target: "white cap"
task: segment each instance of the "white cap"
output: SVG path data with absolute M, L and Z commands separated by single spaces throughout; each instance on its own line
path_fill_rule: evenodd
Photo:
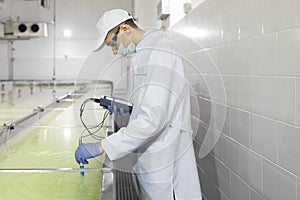
M 119 9 L 114 9 L 112 10 L 106 11 L 98 21 L 96 25 L 96 27 L 100 36 L 97 39 L 96 44 L 93 50 L 94 52 L 98 51 L 103 48 L 104 44 L 104 41 L 106 37 L 108 32 L 115 27 L 123 22 L 124 22 L 129 19 L 132 19 L 132 16 L 129 15 L 127 11 Z

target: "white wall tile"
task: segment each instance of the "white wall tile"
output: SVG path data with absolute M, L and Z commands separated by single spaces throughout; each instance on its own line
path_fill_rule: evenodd
M 210 154 L 205 157 L 206 158 L 201 159 L 199 165 L 203 174 L 204 175 L 200 174 L 201 180 L 206 179 L 202 184 L 208 185 L 214 185 L 214 187 L 219 187 L 217 188 L 223 192 L 221 193 L 225 194 L 225 196 L 229 197 L 230 193 L 229 183 L 230 181 L 230 173 L 227 167 L 224 165 Z M 202 189 L 207 190 L 202 192 L 206 193 L 208 189 L 204 189 L 205 187 Z
M 226 116 L 225 120 L 222 133 L 223 133 L 228 136 L 232 135 L 231 134 L 230 125 L 230 120 L 231 122 L 230 117 L 230 109 L 228 106 L 226 109 L 226 114 L 225 118 Z
M 251 77 L 250 82 L 251 82 L 250 95 L 251 102 L 250 111 L 256 113 L 261 114 L 262 112 L 262 78 L 260 77 Z
M 226 92 L 224 84 L 224 80 L 223 76 L 219 75 L 204 75 L 203 78 L 205 81 L 210 96 L 209 98 L 219 103 L 224 104 L 226 103 Z
M 217 183 L 217 179 L 216 174 L 217 176 L 216 170 L 216 166 L 215 161 L 216 163 L 214 156 L 213 156 L 210 154 L 209 154 L 203 158 L 200 161 L 199 165 L 204 173 L 209 177 L 210 177 L 210 182 L 215 184 Z
M 205 60 L 204 65 L 205 63 L 205 67 L 203 67 L 201 66 L 200 71 L 205 73 L 212 74 L 220 74 L 219 65 L 218 67 L 219 59 L 219 53 L 218 48 L 210 48 L 204 51 L 202 56 L 204 56 Z M 201 65 L 203 64 L 201 63 L 199 64 Z
M 210 128 L 216 130 L 221 133 L 224 129 L 224 126 L 227 126 L 227 129 L 229 125 L 229 121 L 227 111 L 228 111 L 226 106 L 214 102 L 210 105 L 212 106 L 211 109 L 212 109 L 211 114 L 211 121 Z M 228 129 L 227 131 L 229 131 Z
M 226 96 L 227 104 L 234 107 L 238 107 L 239 105 L 239 92 L 238 94 L 239 86 L 239 80 L 237 76 L 223 76 L 223 80 L 225 85 L 226 92 Z
M 223 161 L 230 169 L 231 170 L 238 174 L 239 170 L 239 151 L 240 145 L 239 145 L 231 140 L 225 137 L 224 136 L 224 140 L 222 140 L 222 147 L 223 157 Z
M 198 99 L 196 95 L 195 94 L 191 94 L 190 97 L 191 110 L 191 114 L 194 118 L 199 119 L 200 119 L 200 112 L 199 108 Z
M 222 135 L 218 132 L 212 129 L 208 129 L 203 141 L 200 151 L 198 155 L 199 158 L 203 158 L 203 157 L 207 156 L 208 153 L 211 153 L 220 159 L 222 158 L 222 142 L 220 139 Z
M 250 200 L 264 200 L 264 198 L 255 191 L 251 189 L 250 194 Z
M 296 13 L 296 25 L 300 25 L 300 0 L 296 0 L 296 9 L 295 7 L 296 11 L 295 10 Z
M 250 55 L 251 53 L 250 63 L 251 61 L 250 68 L 250 74 L 253 75 L 272 75 L 276 74 L 276 35 L 274 34 L 269 34 L 262 37 L 255 38 L 251 40 L 251 50 Z
M 244 2 L 241 0 L 227 0 L 226 2 L 224 1 L 219 2 L 219 3 L 221 7 L 221 15 L 224 16 L 230 15 L 235 16 L 237 16 L 239 14 Z
M 230 44 L 219 47 L 218 46 L 219 55 L 218 66 L 222 74 L 248 75 L 249 74 L 250 44 L 250 40 L 244 40 L 236 42 Z
M 191 14 L 192 15 L 192 19 L 190 19 L 188 15 L 186 19 L 193 21 L 193 25 L 198 28 L 201 32 L 201 36 L 196 39 L 196 41 L 204 47 L 211 47 L 217 44 L 220 40 L 219 33 L 220 25 L 219 21 L 221 13 L 221 8 L 222 8 L 219 1 L 217 0 L 211 0 L 209 1 L 203 1 L 200 6 L 193 10 Z M 199 23 L 200 20 L 203 23 Z
M 264 77 L 263 80 L 263 115 L 276 119 L 280 120 L 294 124 L 295 122 L 295 80 L 292 78 L 280 78 Z
M 298 177 L 297 182 L 297 194 L 299 194 L 300 192 L 300 180 Z M 297 195 L 297 200 L 300 200 L 300 195 Z
M 300 125 L 300 80 L 294 81 L 300 74 L 300 60 L 298 55 L 300 43 L 300 28 L 291 28 L 300 23 L 300 0 L 250 0 L 246 2 L 239 0 L 215 1 L 204 1 L 197 9 L 193 10 L 192 18 L 186 17 L 183 24 L 187 22 L 210 33 L 197 41 L 205 46 L 212 59 L 208 59 L 204 53 L 196 54 L 192 57 L 205 74 L 207 83 L 210 87 L 210 98 L 215 101 L 220 100 L 218 84 L 215 83 L 217 72 L 212 66 L 211 60 L 213 60 L 222 75 L 226 90 L 226 105 L 230 107 L 227 111 L 223 133 L 220 138 L 212 153 L 222 160 L 230 171 L 237 173 L 241 177 L 234 177 L 231 183 L 231 197 L 219 193 L 215 190 L 216 184 L 203 184 L 206 189 L 209 199 L 246 199 L 256 200 L 267 199 L 296 199 L 296 185 L 294 178 L 285 173 L 277 166 L 270 163 L 262 162 L 263 158 L 275 162 L 279 162 L 280 166 L 292 171 L 297 171 L 297 162 L 300 158 L 291 159 L 298 155 L 295 145 L 298 137 L 296 133 L 288 138 L 287 132 L 293 133 L 286 128 L 280 142 L 278 141 L 279 121 Z M 211 113 L 201 117 L 206 123 L 214 121 L 207 120 Z M 251 186 L 251 189 L 241 188 L 245 182 Z M 250 146 L 251 150 L 246 149 L 242 146 Z M 240 194 L 247 190 L 249 195 Z M 216 168 L 216 173 L 223 171 Z M 210 180 L 208 175 L 205 180 Z M 214 181 L 216 176 L 212 175 Z M 293 153 L 288 153 L 292 149 Z M 225 125 L 229 122 L 230 126 Z
M 238 103 L 239 108 L 249 111 L 251 108 L 252 101 L 251 94 L 252 90 L 251 85 L 252 87 L 251 78 L 250 76 L 240 76 L 239 79 L 238 89 L 239 99 L 239 105 Z
M 198 113 L 193 113 L 192 127 L 195 132 L 194 134 L 195 140 L 204 145 L 205 150 L 208 149 L 209 151 L 212 150 L 212 153 L 220 159 L 222 158 L 222 146 L 220 136 L 221 138 L 221 133 L 224 129 L 224 126 L 229 128 L 229 119 L 225 117 L 230 117 L 226 113 L 227 109 L 225 106 L 215 103 L 205 99 L 200 98 L 199 97 L 197 101 L 193 96 L 192 101 L 192 110 L 197 109 L 195 104 L 198 103 L 200 110 L 200 115 L 198 119 Z
M 258 156 L 254 153 L 245 148 L 241 147 L 240 149 L 239 156 L 239 174 L 242 179 L 254 189 L 261 194 L 262 194 L 262 158 Z
M 249 0 L 244 2 L 243 1 L 243 6 L 241 7 L 240 14 L 239 18 L 240 18 L 239 22 L 239 26 L 241 30 L 240 39 L 250 38 L 261 35 L 262 22 L 261 13 L 261 1 L 259 0 Z
M 194 136 L 194 140 L 195 140 L 200 144 L 202 144 L 205 136 L 207 133 L 207 127 L 203 124 L 197 119 L 193 117 L 192 120 L 192 128 L 194 132 L 193 135 Z M 194 153 L 196 153 L 197 156 L 199 152 L 200 151 Z
M 236 140 L 240 143 L 248 147 L 249 147 L 249 113 L 234 109 L 231 109 L 230 114 L 230 123 L 231 137 Z
M 204 41 L 204 47 L 206 47 L 208 48 L 217 46 L 223 44 L 224 37 L 223 39 L 222 36 L 222 18 L 217 18 L 207 22 L 204 26 L 205 28 L 202 27 L 203 31 L 207 34 L 207 36 L 202 38 L 201 41 Z
M 262 172 L 262 159 L 246 149 L 242 148 L 239 144 L 248 145 L 257 153 L 277 163 L 278 122 L 255 115 L 251 117 L 251 125 L 243 123 L 249 119 L 249 114 L 238 109 L 240 109 L 264 115 L 272 119 L 293 123 L 300 123 L 300 117 L 296 116 L 300 111 L 296 106 L 300 101 L 295 95 L 295 79 L 281 76 L 298 76 L 300 63 L 297 52 L 299 52 L 299 39 L 298 29 L 292 29 L 275 33 L 275 31 L 287 29 L 296 24 L 296 16 L 300 18 L 294 9 L 298 9 L 299 0 L 283 2 L 279 0 L 252 0 L 245 2 L 238 0 L 231 0 L 225 2 L 207 1 L 196 10 L 203 12 L 194 13 L 192 21 L 194 26 L 210 31 L 210 35 L 201 39 L 205 47 L 217 47 L 208 49 L 221 73 L 226 88 L 227 104 L 233 107 L 226 118 L 232 127 L 222 128 L 227 136 L 222 136 L 212 153 L 221 158 L 229 169 L 239 174 L 241 178 L 251 186 L 250 199 L 277 198 L 276 190 L 280 181 L 290 186 L 289 178 L 285 179 L 285 175 L 275 166 L 264 164 L 264 172 Z M 218 99 L 219 88 L 216 88 L 214 73 L 208 59 L 202 59 L 196 63 L 208 74 L 207 79 L 213 101 Z M 288 160 L 288 155 L 283 152 L 282 165 L 293 166 L 292 162 Z M 236 197 L 240 200 L 246 196 L 238 193 L 244 190 L 234 190 L 231 199 Z M 293 190 L 284 196 L 293 198 L 297 193 Z M 269 178 L 277 177 L 276 184 L 272 185 L 274 181 Z M 226 137 L 231 136 L 237 143 Z M 214 195 L 213 197 L 221 198 L 222 195 Z M 260 196 L 264 187 L 264 197 Z M 300 88 L 300 83 L 297 82 L 297 88 Z M 209 182 L 205 187 L 212 186 Z M 246 115 L 239 116 L 240 112 Z M 218 148 L 222 149 L 221 155 Z M 249 74 L 253 76 L 243 76 Z M 249 135 L 251 129 L 251 138 Z
M 271 160 L 276 163 L 277 163 L 278 138 L 278 134 L 279 126 L 278 122 L 254 115 L 251 115 L 250 122 L 250 148 L 259 154 L 266 158 Z
M 218 187 L 225 195 L 229 197 L 230 191 L 229 184 L 228 184 L 230 180 L 230 173 L 228 169 L 228 168 L 215 158 L 212 154 L 208 154 L 205 158 L 201 159 L 199 164 L 203 172 L 205 172 L 206 176 L 209 177 L 209 182 L 212 183 Z
M 277 65 L 276 70 L 278 75 L 286 75 L 299 76 L 300 74 L 300 59 L 299 55 L 300 49 L 300 28 L 296 28 L 288 30 L 277 33 Z
M 211 182 L 211 180 L 209 176 L 200 169 L 199 172 L 199 176 L 201 184 L 201 189 L 202 193 L 205 197 L 207 200 L 212 199 L 220 199 L 222 195 L 220 192 L 220 191 L 214 183 L 215 182 Z
M 186 54 L 182 56 L 183 60 L 184 70 L 186 74 L 193 74 L 198 72 L 196 64 L 199 63 L 200 59 L 196 61 L 198 62 L 197 63 L 193 63 L 191 58 L 197 57 L 194 54 L 194 53 L 190 54 Z
M 220 200 L 229 200 L 229 197 L 225 196 L 227 195 L 222 194 L 222 197 L 221 195 Z
M 299 147 L 300 135 L 300 128 L 297 128 L 289 125 L 283 124 L 282 123 L 279 127 L 278 148 L 278 164 L 284 168 L 297 175 L 298 176 L 300 176 L 300 161 L 299 163 L 300 157 L 300 151 Z
M 238 16 L 240 15 L 241 2 L 243 2 L 240 0 L 230 0 L 226 1 L 221 1 L 219 2 L 221 7 L 221 29 L 223 32 L 223 43 L 226 43 L 235 41 L 239 39 L 238 34 L 239 34 L 238 29 L 239 31 L 239 20 Z
M 230 194 L 231 200 L 241 200 L 241 199 L 245 200 L 249 200 L 250 196 L 250 190 L 248 186 L 237 176 L 235 174 L 231 173 L 230 183 L 231 187 Z
M 190 74 L 186 74 L 187 81 L 190 88 L 190 92 L 194 95 L 198 95 L 202 97 L 209 98 L 210 98 L 209 94 L 205 81 L 202 76 L 197 73 L 188 73 Z
M 213 148 L 211 152 L 215 157 L 221 160 L 222 160 L 223 155 L 222 154 L 222 135 L 215 131 L 212 133 L 214 133 L 214 137 L 210 137 L 213 139 L 211 143 L 210 141 L 211 144 L 216 144 L 213 147 Z M 212 131 L 208 132 L 211 134 L 210 132 Z
M 193 25 L 187 26 L 179 25 L 178 29 L 174 31 L 174 28 L 171 29 L 167 32 L 168 36 L 168 37 L 172 38 L 174 47 L 175 47 L 178 52 L 182 55 L 189 54 L 187 53 L 198 51 L 203 49 L 203 47 L 196 42 L 195 41 L 194 37 L 190 37 L 193 36 L 197 37 L 197 30 Z
M 265 199 L 280 200 L 284 199 L 295 200 L 296 198 L 296 187 L 297 185 L 295 177 L 292 176 L 276 166 L 271 163 L 264 161 L 263 164 L 263 195 Z
M 297 78 L 296 81 L 297 81 L 296 84 L 296 123 L 299 127 L 300 125 L 300 78 Z
M 200 74 L 198 75 L 209 74 L 219 74 L 219 70 L 217 64 L 218 56 L 217 52 L 218 53 L 215 48 L 211 48 L 211 49 L 196 51 L 198 52 L 192 52 L 189 54 L 184 55 L 184 57 L 188 63 L 188 68 L 193 68 L 193 70 L 188 70 L 187 72 L 193 71 L 191 72 L 196 73 Z
M 211 111 L 212 113 L 211 106 L 211 101 L 205 100 L 207 99 L 198 98 L 198 102 L 200 111 L 200 121 L 204 123 L 208 128 L 208 126 L 211 120 Z
M 221 16 L 221 10 L 222 6 L 218 0 L 211 0 L 209 1 L 202 1 L 201 5 L 197 7 L 193 10 L 191 11 L 193 12 L 192 15 L 195 19 L 195 21 L 199 20 L 205 22 L 210 21 Z
M 264 30 L 264 33 L 268 33 L 276 31 L 282 30 L 285 28 L 291 27 L 295 25 L 296 24 L 295 9 L 295 1 L 293 0 L 288 0 L 284 1 L 278 0 L 262 0 L 262 18 Z
M 216 161 L 216 172 L 217 180 L 217 185 L 224 195 L 229 198 L 230 196 L 230 184 L 228 184 L 230 181 L 230 170 L 222 163 L 217 160 Z

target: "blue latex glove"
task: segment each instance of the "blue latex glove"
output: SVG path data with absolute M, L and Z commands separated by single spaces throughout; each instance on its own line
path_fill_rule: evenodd
M 112 105 L 108 105 L 107 108 L 111 113 L 118 114 L 122 116 L 129 116 L 130 114 L 130 112 L 128 111 L 125 112 L 123 108 L 122 108 L 118 109 L 121 110 L 119 112 L 117 107 L 116 105 L 110 106 Z
M 117 105 L 112 105 L 114 106 L 108 105 L 107 108 L 111 113 L 118 114 L 122 116 L 129 116 L 131 113 L 128 111 L 124 111 L 124 109 L 122 108 L 118 109 Z M 127 100 L 117 97 L 111 96 L 111 98 L 116 99 L 122 100 L 123 101 L 127 101 Z
M 96 143 L 83 143 L 78 146 L 75 152 L 75 158 L 78 164 L 82 163 L 84 164 L 88 164 L 89 162 L 88 163 L 87 159 L 96 157 L 97 156 L 101 155 L 99 148 L 99 144 L 98 142 Z

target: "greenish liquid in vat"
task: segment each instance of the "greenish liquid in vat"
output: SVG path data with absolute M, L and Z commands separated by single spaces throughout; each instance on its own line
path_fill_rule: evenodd
M 27 127 L 15 137 L 7 141 L 0 146 L 0 169 L 13 169 L 28 168 L 32 169 L 47 168 L 79 168 L 79 165 L 75 162 L 74 155 L 75 150 L 78 145 L 79 130 L 76 124 L 71 120 L 78 114 L 71 109 L 66 111 L 53 111 L 36 123 L 36 127 Z M 77 170 L 76 172 L 49 172 L 41 173 L 37 172 L 29 173 L 8 173 L 6 172 L 0 173 L 0 200 L 52 200 L 60 199 L 65 200 L 69 199 L 94 200 L 99 199 L 99 195 L 101 179 L 101 172 L 85 172 L 84 177 Z M 90 164 L 84 166 L 86 168 L 102 168 L 102 157 L 89 160 Z M 95 142 L 95 140 L 87 140 L 83 142 Z

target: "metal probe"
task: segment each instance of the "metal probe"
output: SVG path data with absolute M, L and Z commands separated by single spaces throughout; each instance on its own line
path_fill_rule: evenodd
M 84 165 L 81 161 L 80 163 L 80 168 L 83 169 L 84 169 Z M 80 137 L 79 140 L 79 145 L 82 144 L 82 137 Z M 83 177 L 84 175 L 84 171 L 82 171 L 80 172 Z

